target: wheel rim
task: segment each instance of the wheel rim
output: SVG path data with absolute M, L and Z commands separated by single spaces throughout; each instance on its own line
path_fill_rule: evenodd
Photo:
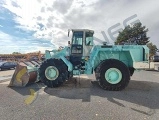
M 116 84 L 120 82 L 122 78 L 122 74 L 120 70 L 116 68 L 112 68 L 108 69 L 105 73 L 105 77 L 106 81 L 110 83 L 111 84 Z
M 59 76 L 59 72 L 57 68 L 53 66 L 48 66 L 50 67 L 47 67 L 45 71 L 45 75 L 47 79 L 53 81 L 54 79 L 55 81 L 58 76 Z

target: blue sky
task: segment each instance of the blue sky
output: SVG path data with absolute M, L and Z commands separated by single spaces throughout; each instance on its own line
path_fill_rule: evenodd
M 35 33 L 37 32 L 34 30 L 29 30 L 22 28 L 23 26 L 15 20 L 17 16 L 17 14 L 10 10 L 4 7 L 3 5 L 6 5 L 5 1 L 2 0 L 0 3 L 0 49 L 0 54 L 5 54 L 15 52 L 27 53 L 28 52 L 35 52 L 39 51 L 39 50 L 44 52 L 45 49 L 50 49 L 54 48 L 54 46 L 51 42 L 50 39 L 40 38 L 33 36 L 34 32 Z M 16 3 L 12 2 L 12 5 L 15 7 L 19 7 Z
M 112 41 L 108 33 L 108 28 L 119 22 L 120 24 L 119 28 L 124 28 L 123 21 L 127 18 L 135 14 L 138 16 L 134 19 L 138 19 L 149 29 L 148 36 L 150 37 L 150 41 L 154 43 L 159 49 L 159 39 L 158 41 L 159 25 L 158 23 L 159 19 L 158 15 L 159 9 L 159 0 L 148 1 L 150 0 L 135 0 L 131 1 L 127 0 L 69 0 L 1 0 L 0 3 L 0 54 L 5 54 L 15 52 L 19 52 L 23 53 L 40 51 L 44 52 L 46 49 L 49 50 L 56 48 L 60 46 L 66 46 L 67 42 L 70 38 L 67 37 L 67 30 L 71 28 L 84 28 L 93 29 L 95 32 L 95 37 L 102 39 L 104 39 L 100 31 L 104 31 L 109 39 Z

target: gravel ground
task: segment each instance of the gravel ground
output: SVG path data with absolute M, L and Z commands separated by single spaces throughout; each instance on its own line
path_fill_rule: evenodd
M 0 104 L 0 115 L 2 120 L 21 120 L 21 119 L 25 120 L 29 119 L 34 120 L 34 119 L 41 120 L 51 120 L 49 119 L 56 120 L 159 120 L 159 72 L 151 71 L 141 71 L 139 72 L 135 72 L 128 86 L 125 90 L 116 92 L 112 91 L 106 91 L 102 89 L 98 86 L 97 82 L 95 82 L 93 76 L 82 76 L 79 81 L 79 78 L 77 78 L 77 81 L 73 80 L 67 82 L 62 86 L 58 88 L 51 89 L 46 87 L 41 83 L 33 84 L 24 88 L 17 88 L 13 87 L 11 88 L 7 87 L 8 82 L 4 82 L 0 83 L 0 97 L 1 95 Z M 31 90 L 35 92 L 31 97 L 30 92 Z M 34 100 L 30 102 L 32 104 L 28 104 L 30 99 Z

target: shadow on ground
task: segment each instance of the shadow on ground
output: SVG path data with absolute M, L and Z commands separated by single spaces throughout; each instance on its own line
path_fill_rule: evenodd
M 70 99 L 82 99 L 82 102 L 91 102 L 91 96 L 96 96 L 104 98 L 113 103 L 119 106 L 124 107 L 126 106 L 124 104 L 119 102 L 118 100 L 122 100 L 128 102 L 147 107 L 151 109 L 159 109 L 159 83 L 144 81 L 131 80 L 128 86 L 125 90 L 121 91 L 108 91 L 104 90 L 99 86 L 97 81 L 92 81 L 92 83 L 90 79 L 86 79 L 76 80 L 74 79 L 67 82 L 60 87 L 56 88 L 50 88 L 46 87 L 41 83 L 33 84 L 29 86 L 21 88 L 12 87 L 10 88 L 24 96 L 26 95 L 30 95 L 30 94 L 29 90 L 32 89 L 38 92 L 43 87 L 45 87 L 43 91 L 49 95 L 54 96 L 61 98 Z
M 156 83 L 144 81 L 131 80 L 128 86 L 125 90 L 121 91 L 106 91 L 100 88 L 97 81 L 90 82 L 92 81 L 88 79 L 81 79 L 80 82 L 78 80 L 77 82 L 73 81 L 70 82 L 65 84 L 61 87 L 52 89 L 47 87 L 44 90 L 47 94 L 61 98 L 70 99 L 82 99 L 83 102 L 90 102 L 91 100 L 91 96 L 97 96 L 105 98 L 109 101 L 120 106 L 124 107 L 124 105 L 116 100 L 116 99 L 125 101 L 133 103 L 139 105 L 147 107 L 153 109 L 159 109 L 159 91 L 159 83 Z
M 44 85 L 40 83 L 33 83 L 35 84 L 28 85 L 25 87 L 7 87 L 15 91 L 24 96 L 32 94 L 30 92 L 30 90 L 33 90 L 35 92 L 39 92 L 39 91 L 43 86 L 44 88 Z

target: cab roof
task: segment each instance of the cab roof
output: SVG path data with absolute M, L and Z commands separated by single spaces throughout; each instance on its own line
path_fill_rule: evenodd
M 71 28 L 72 32 L 79 31 L 90 32 L 94 33 L 94 31 L 89 29 L 72 29 Z

